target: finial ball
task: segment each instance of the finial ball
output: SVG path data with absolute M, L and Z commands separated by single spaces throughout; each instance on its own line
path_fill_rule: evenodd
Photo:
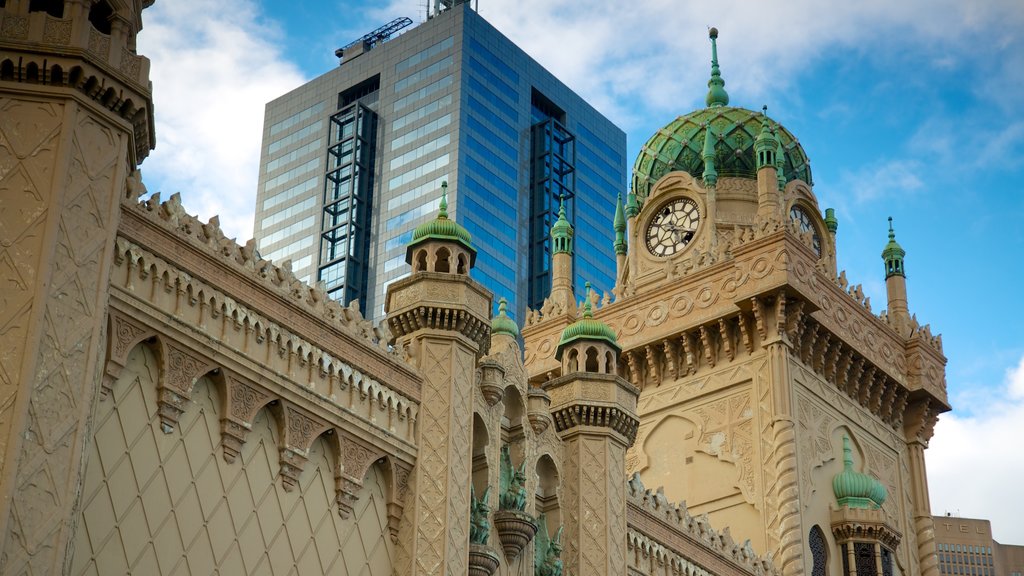
M 718 35 L 718 29 L 715 27 L 711 27 L 709 30 L 709 38 L 713 39 L 717 39 Z

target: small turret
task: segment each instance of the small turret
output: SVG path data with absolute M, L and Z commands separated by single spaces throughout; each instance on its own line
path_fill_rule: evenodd
M 757 172 L 758 208 L 758 218 L 763 221 L 776 219 L 779 215 L 779 187 L 778 170 L 776 164 L 776 156 L 779 143 L 772 129 L 771 123 L 767 115 L 767 106 L 763 106 L 761 117 L 761 129 L 754 143 Z
M 563 310 L 571 314 L 575 314 L 576 309 L 572 286 L 573 268 L 573 242 L 574 230 L 566 217 L 565 202 L 564 196 L 561 196 L 558 218 L 551 228 L 550 233 L 552 244 L 551 300 Z
M 515 321 L 507 315 L 507 300 L 500 297 L 498 314 L 491 319 L 491 334 L 492 342 L 497 337 L 506 336 L 514 339 L 518 339 L 520 335 L 519 328 Z
M 881 255 L 884 262 L 888 305 L 888 316 L 898 326 L 909 322 L 909 314 L 904 263 L 905 251 L 896 241 L 891 218 L 889 216 L 889 239 Z
M 785 174 L 785 149 L 780 138 L 778 136 L 778 130 L 779 126 L 777 123 L 773 128 L 773 136 L 775 137 L 777 144 L 775 161 L 776 167 L 778 187 L 780 191 L 785 188 L 787 181 Z
M 617 361 L 620 350 L 615 333 L 607 324 L 593 318 L 590 297 L 584 299 L 582 316 L 563 330 L 556 348 L 556 359 L 563 361 L 563 374 L 580 371 L 615 374 L 617 369 Z M 590 293 L 590 282 L 586 286 L 586 293 Z M 563 355 L 570 350 L 571 350 L 564 360 Z
M 705 187 L 716 187 L 718 175 L 715 166 L 715 146 L 716 136 L 714 132 L 713 127 L 709 121 L 706 126 L 705 137 L 702 153 L 702 157 L 704 162 L 704 170 L 702 176 Z
M 447 181 L 441 184 L 442 190 L 438 213 L 435 219 L 420 225 L 414 230 L 412 239 L 407 248 L 406 262 L 413 266 L 413 272 L 428 272 L 451 273 L 465 275 L 475 265 L 476 251 L 472 246 L 470 232 L 453 220 L 449 219 L 447 209 Z
M 838 221 L 835 215 L 835 208 L 827 208 L 825 212 L 825 216 L 824 221 L 826 227 L 830 234 L 834 238 L 838 228 Z
M 729 97 L 724 88 L 725 83 L 721 76 L 720 70 L 717 57 L 717 46 L 716 42 L 718 35 L 718 29 L 713 27 L 709 31 L 709 36 L 712 46 L 712 60 L 711 77 L 708 82 L 708 86 L 709 90 L 706 97 L 706 103 L 708 107 L 725 106 L 729 104 Z

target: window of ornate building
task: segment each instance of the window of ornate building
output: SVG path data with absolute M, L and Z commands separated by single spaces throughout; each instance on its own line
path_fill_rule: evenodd
M 808 540 L 812 558 L 812 567 L 811 576 L 827 576 L 827 544 L 823 533 L 820 527 L 816 525 L 810 531 Z

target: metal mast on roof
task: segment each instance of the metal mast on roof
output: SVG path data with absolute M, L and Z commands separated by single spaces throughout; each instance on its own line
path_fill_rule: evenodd
M 365 49 L 369 49 L 389 39 L 392 35 L 409 26 L 413 23 L 411 19 L 407 17 L 401 17 L 395 19 L 388 23 L 350 43 L 336 50 L 335 55 L 341 59 L 346 49 L 362 44 L 365 44 Z

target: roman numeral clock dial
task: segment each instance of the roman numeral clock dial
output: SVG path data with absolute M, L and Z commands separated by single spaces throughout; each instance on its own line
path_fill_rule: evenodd
M 646 242 L 648 250 L 654 255 L 660 257 L 673 255 L 686 247 L 693 238 L 697 229 L 700 218 L 698 207 L 694 201 L 686 198 L 681 198 L 669 202 L 661 207 L 653 217 L 647 227 L 646 234 Z

